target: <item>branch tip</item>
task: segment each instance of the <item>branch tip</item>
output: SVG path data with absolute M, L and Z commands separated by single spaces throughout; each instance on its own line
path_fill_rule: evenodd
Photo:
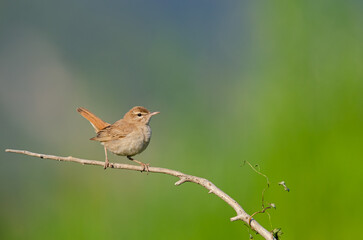
M 176 186 L 178 186 L 186 182 L 188 180 L 184 177 L 180 177 L 180 180 L 175 183 Z
M 242 216 L 241 215 L 237 215 L 237 216 L 230 218 L 230 221 L 233 221 L 242 220 Z

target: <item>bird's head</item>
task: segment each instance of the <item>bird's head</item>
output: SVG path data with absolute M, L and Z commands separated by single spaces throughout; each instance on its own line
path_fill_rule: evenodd
M 127 121 L 135 123 L 148 124 L 149 124 L 150 120 L 152 116 L 161 113 L 159 112 L 151 112 L 146 109 L 146 108 L 139 106 L 135 106 L 137 107 L 134 107 L 125 114 L 124 119 Z

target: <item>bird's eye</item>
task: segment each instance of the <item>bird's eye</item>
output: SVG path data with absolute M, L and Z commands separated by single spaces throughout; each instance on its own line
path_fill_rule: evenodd
M 137 116 L 141 117 L 143 115 L 140 113 L 138 113 Z

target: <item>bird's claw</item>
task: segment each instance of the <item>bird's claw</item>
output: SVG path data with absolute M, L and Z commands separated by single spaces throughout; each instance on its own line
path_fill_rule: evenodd
M 142 163 L 141 165 L 143 168 L 141 172 L 147 172 L 148 175 L 149 172 L 149 168 L 150 164 L 148 164 Z
M 104 169 L 108 168 L 110 166 L 109 163 L 110 162 L 105 162 L 104 167 Z

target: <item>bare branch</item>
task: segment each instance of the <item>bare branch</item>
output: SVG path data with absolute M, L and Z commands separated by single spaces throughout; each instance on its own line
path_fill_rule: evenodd
M 175 183 L 176 186 L 180 185 L 186 182 L 192 182 L 200 185 L 207 189 L 209 192 L 214 194 L 220 198 L 233 208 L 236 212 L 237 216 L 230 219 L 231 221 L 242 220 L 251 227 L 251 229 L 255 231 L 267 240 L 275 240 L 274 236 L 249 215 L 244 210 L 236 201 L 217 187 L 211 182 L 206 179 L 190 175 L 177 171 L 169 169 L 156 167 L 149 167 L 149 173 L 160 173 L 178 177 L 180 180 Z M 8 152 L 22 154 L 37 157 L 44 159 L 50 159 L 59 161 L 74 162 L 79 163 L 83 165 L 94 165 L 104 167 L 104 162 L 100 161 L 83 159 L 71 157 L 72 156 L 64 157 L 35 153 L 23 150 L 6 149 L 5 151 Z M 143 167 L 141 166 L 132 165 L 128 164 L 110 163 L 110 168 L 130 170 L 139 171 L 143 171 Z

